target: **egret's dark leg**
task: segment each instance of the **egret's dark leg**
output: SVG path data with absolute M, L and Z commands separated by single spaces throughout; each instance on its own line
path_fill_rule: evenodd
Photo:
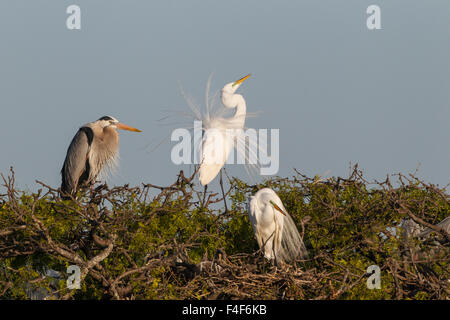
M 263 270 L 262 268 L 263 275 L 266 271 L 266 260 L 264 259 L 266 259 L 264 255 L 263 258 Z
M 272 250 L 273 256 L 274 258 L 272 262 L 272 265 L 276 267 L 275 268 L 276 270 L 279 265 L 279 261 L 280 262 L 275 252 L 275 241 L 273 241 Z
M 220 185 L 222 192 L 223 198 L 225 209 L 225 213 L 227 213 L 228 212 L 226 200 L 225 194 L 223 186 L 222 172 L 222 168 L 220 171 Z
M 205 205 L 207 191 L 207 183 L 204 187 L 204 191 L 203 202 L 203 208 Z

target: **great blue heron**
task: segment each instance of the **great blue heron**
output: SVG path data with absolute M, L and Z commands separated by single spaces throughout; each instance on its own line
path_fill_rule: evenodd
M 68 149 L 66 157 L 61 171 L 62 179 L 61 190 L 64 198 L 75 193 L 78 187 L 90 185 L 93 185 L 97 176 L 104 170 L 113 166 L 117 158 L 119 142 L 119 136 L 117 129 L 127 130 L 137 132 L 142 131 L 121 123 L 115 118 L 108 116 L 104 116 L 96 121 L 85 124 L 78 131 L 74 137 Z
M 263 188 L 250 198 L 248 214 L 253 227 L 258 244 L 263 251 L 266 258 L 277 262 L 289 263 L 294 261 L 298 258 L 306 258 L 308 254 L 305 246 L 294 222 L 287 212 L 281 200 L 275 192 L 269 188 Z

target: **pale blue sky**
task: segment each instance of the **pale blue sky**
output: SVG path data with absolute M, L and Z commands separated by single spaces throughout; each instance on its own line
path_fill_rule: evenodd
M 226 1 L 185 1 L 79 0 L 75 1 L 33 0 L 0 1 L 0 136 L 0 172 L 7 173 L 9 166 L 14 166 L 20 187 L 34 190 L 36 178 L 57 187 L 60 183 L 60 171 L 68 145 L 79 127 L 104 115 L 112 115 L 125 123 L 141 129 L 144 133 L 121 132 L 121 165 L 118 174 L 110 180 L 111 184 L 150 182 L 163 185 L 172 183 L 178 170 L 189 168 L 175 166 L 170 161 L 171 142 L 167 141 L 154 151 L 150 148 L 170 134 L 170 130 L 156 121 L 165 116 L 164 110 L 189 110 L 179 90 L 179 82 L 185 90 L 202 102 L 208 76 L 214 71 L 213 90 L 248 73 L 254 74 L 239 90 L 246 97 L 248 111 L 264 111 L 260 116 L 246 121 L 250 128 L 280 128 L 280 176 L 291 176 L 294 167 L 309 175 L 331 170 L 331 175 L 347 175 L 350 162 L 359 164 L 369 178 L 383 179 L 387 173 L 413 172 L 420 162 L 419 176 L 430 182 L 443 185 L 450 182 L 450 62 L 450 1 L 390 0 Z M 82 11 L 82 30 L 72 31 L 66 29 L 66 6 L 78 4 Z M 382 30 L 370 31 L 366 28 L 366 9 L 371 3 L 381 6 Z M 234 166 L 228 168 L 229 174 L 246 178 L 242 169 Z

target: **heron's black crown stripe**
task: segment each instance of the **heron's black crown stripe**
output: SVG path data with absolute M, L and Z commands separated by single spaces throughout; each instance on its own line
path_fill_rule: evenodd
M 91 128 L 87 127 L 83 127 L 79 129 L 84 132 L 86 134 L 88 141 L 89 146 L 90 146 L 93 140 L 94 134 L 93 130 Z
M 109 116 L 104 116 L 99 119 L 97 120 L 104 120 L 109 121 L 114 119 Z

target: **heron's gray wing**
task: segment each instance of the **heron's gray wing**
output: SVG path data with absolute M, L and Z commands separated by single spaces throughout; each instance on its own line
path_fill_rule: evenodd
M 65 193 L 73 193 L 79 184 L 83 182 L 80 177 L 85 177 L 86 173 L 89 169 L 89 165 L 87 161 L 88 157 L 88 154 L 93 137 L 92 129 L 88 127 L 81 127 L 72 140 L 67 152 L 63 167 L 61 171 L 62 177 L 62 181 L 61 190 Z
M 445 231 L 445 232 L 450 233 L 450 216 L 449 216 L 436 225 L 436 227 L 440 228 Z M 434 230 L 430 228 L 428 228 L 423 231 L 423 232 L 419 234 L 419 237 L 425 237 L 429 235 L 430 233 L 434 232 Z
M 445 230 L 448 233 L 450 233 L 450 216 L 446 218 L 438 224 L 438 226 Z

